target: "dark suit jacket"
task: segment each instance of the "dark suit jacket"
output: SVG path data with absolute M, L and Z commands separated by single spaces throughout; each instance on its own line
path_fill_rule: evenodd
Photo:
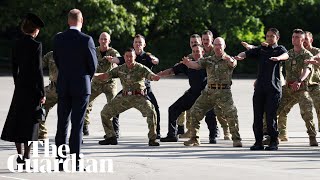
M 77 30 L 72 29 L 68 29 L 68 30 L 55 36 L 54 41 L 53 56 L 59 72 L 57 82 L 57 92 L 59 96 L 70 95 L 75 96 L 79 96 L 91 94 L 91 80 L 96 70 L 97 64 L 97 58 L 96 54 L 95 45 L 91 36 L 85 34 Z

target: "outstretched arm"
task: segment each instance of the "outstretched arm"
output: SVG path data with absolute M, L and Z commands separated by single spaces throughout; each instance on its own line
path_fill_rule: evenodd
M 275 57 L 271 57 L 270 60 L 275 61 L 283 61 L 288 59 L 289 57 L 288 53 L 283 53 L 282 55 Z
M 193 61 L 187 57 L 183 57 L 185 58 L 182 58 L 182 63 L 185 64 L 188 68 L 195 69 L 201 69 L 201 67 L 197 62 Z
M 174 75 L 174 73 L 173 68 L 170 68 L 163 71 L 159 71 L 161 72 L 157 73 L 158 76 L 163 77 Z

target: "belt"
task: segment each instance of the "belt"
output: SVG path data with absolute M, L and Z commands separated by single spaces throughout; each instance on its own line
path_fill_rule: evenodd
M 288 83 L 287 81 L 287 86 L 290 87 L 294 84 L 293 83 L 297 82 L 295 81 L 289 81 Z M 306 84 L 303 82 L 302 82 L 301 83 L 300 87 L 302 87 Z
M 227 84 L 208 84 L 208 88 L 211 89 L 230 89 L 231 87 L 231 85 Z
M 145 90 L 137 90 L 135 91 L 122 91 L 122 95 L 124 96 L 139 95 L 144 96 L 147 94 L 143 91 Z

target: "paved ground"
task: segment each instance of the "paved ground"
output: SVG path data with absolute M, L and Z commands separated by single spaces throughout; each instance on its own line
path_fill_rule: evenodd
M 176 143 L 161 143 L 161 147 L 147 147 L 147 126 L 146 121 L 137 110 L 132 109 L 120 115 L 121 131 L 121 137 L 117 146 L 101 146 L 96 143 L 104 136 L 99 114 L 106 101 L 105 96 L 99 96 L 94 105 L 91 115 L 90 136 L 85 137 L 82 151 L 87 159 L 113 159 L 114 173 L 45 173 L 12 173 L 7 168 L 7 160 L 9 156 L 15 154 L 15 146 L 11 143 L 0 140 L 0 179 L 25 179 L 29 180 L 58 179 L 97 179 L 136 180 L 191 179 L 217 179 L 221 180 L 248 179 L 257 179 L 262 180 L 266 179 L 315 180 L 320 178 L 320 147 L 308 147 L 308 137 L 305 131 L 304 123 L 299 114 L 299 110 L 296 105 L 289 115 L 289 142 L 280 144 L 279 151 L 273 152 L 260 151 L 254 152 L 247 150 L 254 142 L 252 128 L 252 121 L 253 117 L 252 106 L 253 80 L 247 80 L 235 79 L 232 88 L 234 100 L 238 110 L 240 129 L 244 147 L 240 148 L 232 148 L 232 142 L 219 139 L 216 145 L 208 144 L 208 131 L 203 121 L 201 131 L 201 139 L 202 145 L 198 147 L 183 147 L 183 139 Z M 188 88 L 187 79 L 163 79 L 158 82 L 153 82 L 153 88 L 161 109 L 161 128 L 162 135 L 166 135 L 167 129 L 167 108 Z M 13 91 L 12 77 L 0 77 L 0 129 L 2 129 L 9 107 Z M 56 107 L 50 111 L 47 121 L 49 131 L 50 143 L 54 143 L 54 136 L 56 129 Z

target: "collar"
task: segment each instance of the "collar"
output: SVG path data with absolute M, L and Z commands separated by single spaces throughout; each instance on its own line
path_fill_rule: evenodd
M 275 45 L 269 46 L 274 49 L 274 48 L 278 47 L 278 44 L 277 43 L 273 44 Z
M 70 29 L 79 30 L 77 31 L 81 32 L 81 28 L 80 28 L 76 26 L 70 26 Z

